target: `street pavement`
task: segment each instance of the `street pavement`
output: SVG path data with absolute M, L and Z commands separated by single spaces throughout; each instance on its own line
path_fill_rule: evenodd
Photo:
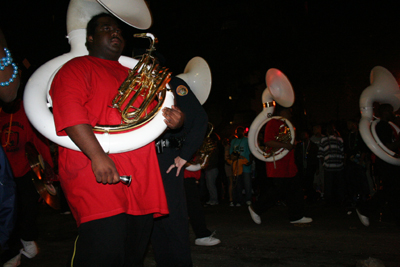
M 275 266 L 348 267 L 355 266 L 400 267 L 400 228 L 396 226 L 388 211 L 383 210 L 381 217 L 378 213 L 371 220 L 371 224 L 368 228 L 361 224 L 354 209 L 339 207 L 328 207 L 319 202 L 306 206 L 306 215 L 312 217 L 314 221 L 310 224 L 291 224 L 287 219 L 287 208 L 281 204 L 272 208 L 266 213 L 261 215 L 262 222 L 259 226 L 252 221 L 246 206 L 238 207 L 229 207 L 228 202 L 221 201 L 217 206 L 204 206 L 208 228 L 212 231 L 216 230 L 216 237 L 221 239 L 221 244 L 211 247 L 203 247 L 194 245 L 195 237 L 191 229 L 190 235 L 193 261 L 195 267 L 244 267 Z M 63 215 L 47 206 L 42 204 L 39 218 L 40 236 L 37 242 L 40 248 L 40 252 L 33 260 L 22 256 L 21 267 L 60 267 L 68 266 L 68 259 L 71 254 L 77 233 L 75 221 L 71 215 Z M 156 266 L 150 245 L 145 262 L 145 266 Z M 381 263 L 381 265 L 366 265 L 367 260 Z

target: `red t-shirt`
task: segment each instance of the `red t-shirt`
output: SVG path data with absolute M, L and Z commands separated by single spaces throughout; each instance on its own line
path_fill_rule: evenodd
M 286 156 L 279 160 L 275 161 L 276 169 L 273 162 L 266 162 L 267 176 L 271 178 L 278 177 L 289 177 L 287 178 L 294 177 L 297 173 L 297 167 L 295 163 L 294 150 L 290 150 Z M 275 136 L 279 135 L 279 127 L 284 124 L 281 120 L 276 119 L 272 119 L 266 124 L 265 131 L 264 142 L 275 140 Z
M 26 156 L 25 145 L 27 142 L 31 142 L 43 157 L 43 159 L 53 167 L 53 163 L 47 139 L 46 139 L 38 133 L 34 131 L 26 115 L 22 100 L 16 104 L 20 107 L 17 112 L 10 114 L 1 111 L 0 116 L 0 124 L 1 142 L 10 164 L 14 177 L 21 177 L 27 173 L 31 169 L 30 164 Z M 11 122 L 11 128 L 9 127 Z
M 59 171 L 60 181 L 78 226 L 82 223 L 123 213 L 134 215 L 152 214 L 156 217 L 168 214 L 168 209 L 163 185 L 158 163 L 154 142 L 143 147 L 129 152 L 108 155 L 114 162 L 120 175 L 132 175 L 132 182 L 129 188 L 122 183 L 114 184 L 105 184 L 97 183 L 91 167 L 91 161 L 82 152 L 60 147 L 59 152 Z M 90 56 L 86 56 L 73 59 L 65 64 L 55 77 L 50 92 L 53 102 L 53 111 L 57 134 L 66 135 L 65 128 L 79 124 L 100 125 L 115 125 L 121 123 L 121 116 L 116 108 L 111 108 L 111 102 L 116 95 L 119 87 L 127 76 L 129 70 L 116 61 L 106 60 Z

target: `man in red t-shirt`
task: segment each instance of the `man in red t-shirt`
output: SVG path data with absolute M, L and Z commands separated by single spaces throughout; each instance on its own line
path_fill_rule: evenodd
M 168 209 L 154 144 L 154 142 L 133 151 L 115 154 L 106 154 L 94 135 L 92 127 L 96 125 L 111 125 L 120 124 L 121 117 L 117 109 L 110 107 L 110 103 L 117 93 L 120 86 L 127 76 L 129 70 L 121 65 L 118 61 L 125 44 L 117 19 L 108 14 L 103 13 L 93 17 L 87 27 L 87 44 L 89 55 L 72 59 L 63 66 L 54 78 L 50 93 L 53 100 L 53 111 L 57 134 L 68 135 L 82 152 L 60 147 L 59 154 L 59 173 L 61 185 L 79 228 L 79 237 L 76 242 L 74 255 L 72 262 L 73 266 L 141 266 L 149 240 L 153 224 L 153 218 L 168 214 Z M 180 120 L 179 113 L 176 109 L 163 110 L 170 122 L 166 123 L 171 128 L 177 127 Z M 129 187 L 119 182 L 121 175 L 132 175 L 132 181 Z M 142 98 L 133 104 L 138 106 Z
M 294 152 L 294 145 L 290 143 L 286 143 L 276 140 L 275 137 L 279 134 L 280 128 L 284 123 L 282 120 L 273 118 L 267 124 L 265 128 L 265 136 L 264 141 L 266 146 L 275 150 L 283 148 L 289 150 L 288 154 L 280 160 L 266 163 L 267 175 L 268 179 L 270 179 L 267 191 L 266 189 L 261 191 L 265 194 L 261 194 L 257 202 L 253 205 L 248 207 L 251 216 L 254 222 L 258 224 L 262 223 L 259 215 L 275 205 L 280 200 L 284 200 L 288 207 L 289 219 L 291 223 L 308 223 L 313 222 L 311 218 L 304 217 L 304 193 L 303 193 L 299 177 L 297 175 L 297 167 L 295 163 Z M 275 112 L 276 116 L 280 116 L 288 120 L 292 117 L 290 108 L 286 108 L 278 105 L 275 108 Z
M 10 246 L 5 256 L 3 256 L 3 261 L 8 261 L 8 259 L 17 256 L 21 253 L 29 258 L 35 257 L 38 252 L 36 241 L 38 237 L 37 217 L 38 213 L 38 201 L 40 197 L 36 189 L 32 180 L 35 175 L 32 169 L 26 153 L 26 144 L 31 143 L 43 157 L 49 168 L 53 168 L 53 163 L 48 142 L 47 140 L 33 129 L 29 122 L 23 107 L 23 103 L 21 99 L 17 99 L 9 104 L 2 104 L 0 111 L 0 137 L 1 143 L 10 164 L 16 186 L 17 211 L 18 215 L 15 224 L 17 226 L 10 238 Z

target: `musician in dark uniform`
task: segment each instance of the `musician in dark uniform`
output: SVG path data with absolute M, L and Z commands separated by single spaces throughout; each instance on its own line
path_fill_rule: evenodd
M 184 125 L 180 129 L 167 131 L 156 141 L 156 148 L 158 155 L 159 164 L 168 204 L 169 215 L 158 218 L 154 221 L 154 227 L 151 239 L 156 261 L 158 266 L 192 266 L 189 238 L 189 227 L 188 216 L 185 197 L 184 180 L 184 166 L 186 162 L 190 160 L 195 152 L 199 149 L 203 142 L 207 128 L 208 118 L 206 113 L 196 97 L 185 82 L 178 78 L 173 78 L 170 83 L 171 87 L 174 91 L 177 105 L 185 115 Z

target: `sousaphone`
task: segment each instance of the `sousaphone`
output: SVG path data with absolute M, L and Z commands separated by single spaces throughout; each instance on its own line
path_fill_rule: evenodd
M 266 74 L 266 82 L 267 86 L 262 95 L 263 110 L 252 123 L 249 130 L 248 137 L 249 147 L 253 155 L 260 160 L 267 162 L 273 162 L 282 159 L 289 151 L 283 148 L 276 151 L 266 152 L 266 149 L 260 149 L 258 137 L 261 128 L 273 118 L 281 120 L 287 125 L 287 130 L 284 131 L 285 138 L 293 145 L 295 138 L 295 132 L 293 126 L 290 121 L 285 118 L 278 116 L 272 116 L 275 108 L 275 102 L 284 107 L 289 107 L 293 105 L 295 98 L 294 92 L 290 82 L 283 72 L 274 68 L 270 68 Z
M 373 111 L 373 103 L 378 102 L 382 104 L 386 103 L 392 105 L 394 112 L 400 108 L 400 92 L 398 83 L 392 74 L 385 68 L 380 66 L 376 66 L 371 70 L 370 77 L 370 81 L 371 85 L 362 92 L 359 102 L 360 106 L 360 111 L 362 116 L 359 125 L 359 129 L 361 136 L 366 144 L 373 153 L 381 159 L 391 164 L 400 166 L 400 159 L 397 154 L 386 147 L 379 139 L 375 130 L 376 125 L 380 119 L 374 118 Z M 394 128 L 398 131 L 400 130 L 395 124 L 391 123 Z

